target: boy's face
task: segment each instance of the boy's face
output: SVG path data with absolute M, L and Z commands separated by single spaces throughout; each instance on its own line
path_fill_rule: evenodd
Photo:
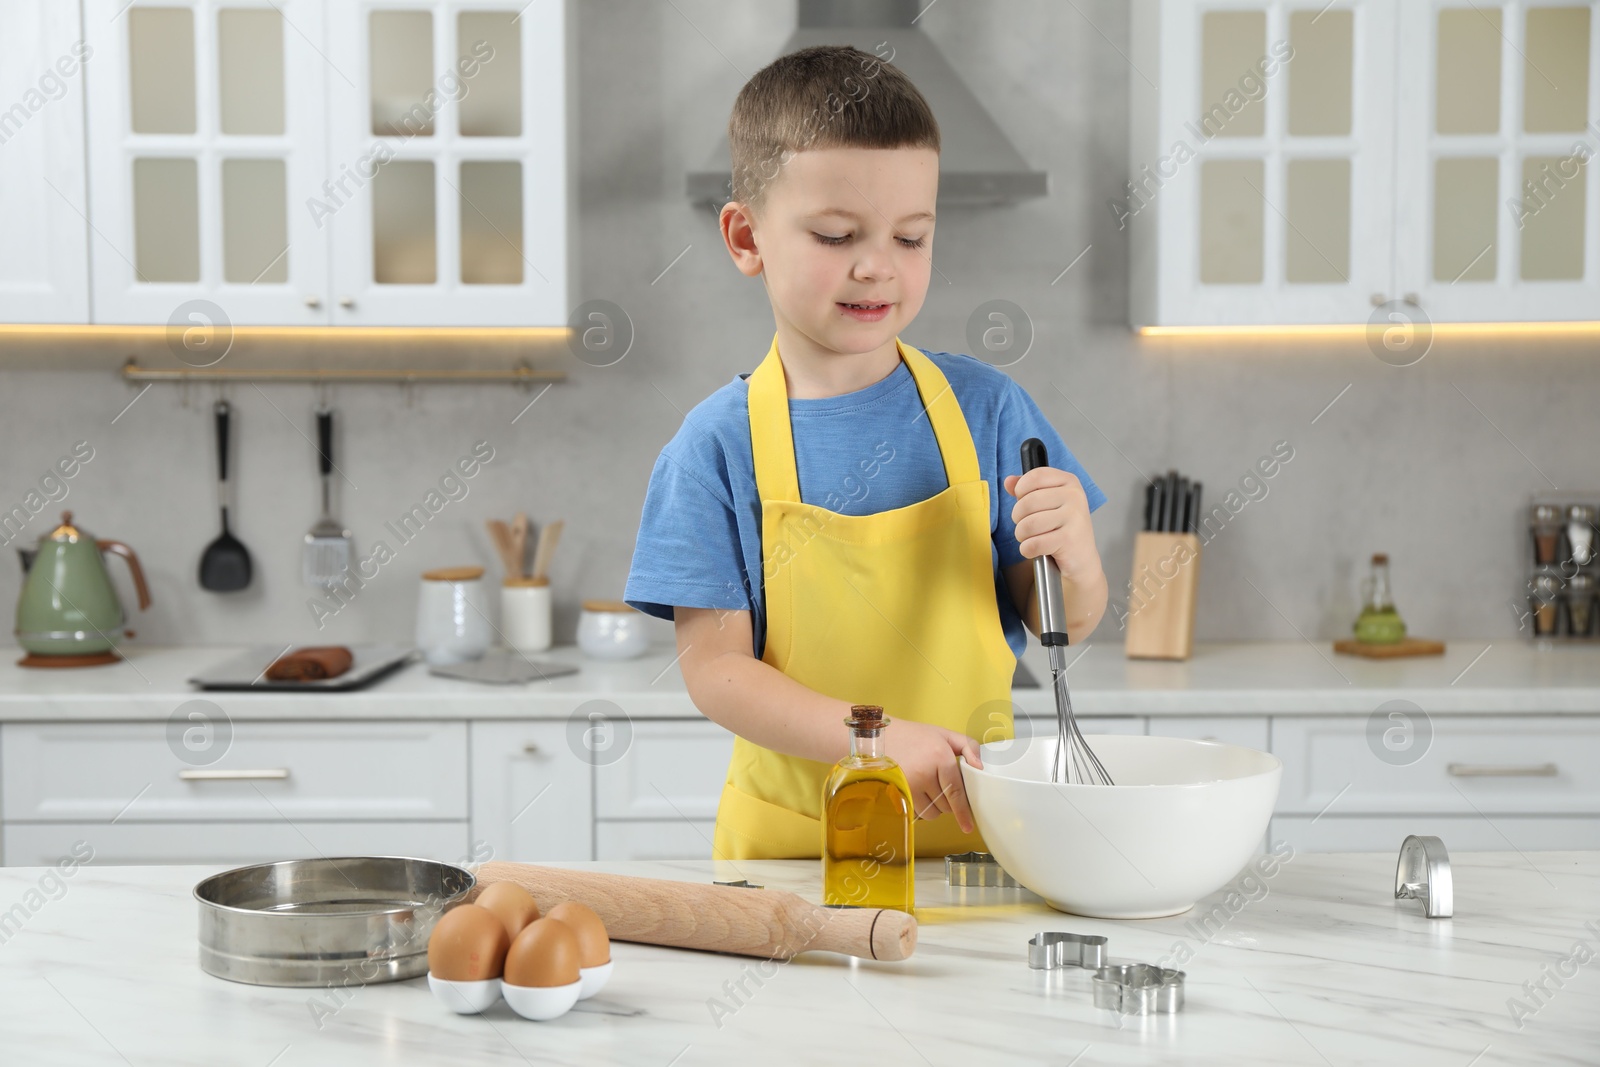
M 792 156 L 766 190 L 766 199 L 747 232 L 735 224 L 726 234 L 739 269 L 748 275 L 762 274 L 777 317 L 824 350 L 841 353 L 867 353 L 891 342 L 918 314 L 929 286 L 939 155 L 928 148 L 867 149 L 851 147 L 810 150 Z M 864 310 L 846 305 L 880 305 Z

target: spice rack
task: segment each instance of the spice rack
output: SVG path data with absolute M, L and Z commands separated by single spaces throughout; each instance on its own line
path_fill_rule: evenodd
M 1526 614 L 1516 605 L 1525 631 L 1538 640 L 1600 642 L 1600 551 L 1600 502 L 1600 493 L 1537 495 L 1526 510 L 1528 534 L 1525 544 L 1528 572 L 1525 592 Z

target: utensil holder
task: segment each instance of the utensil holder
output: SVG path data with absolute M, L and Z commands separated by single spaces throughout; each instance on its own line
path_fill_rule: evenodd
M 532 578 L 509 578 L 504 581 L 501 591 L 502 634 L 508 647 L 518 652 L 539 652 L 551 648 L 551 622 L 552 610 L 551 587 L 548 579 Z
M 1128 658 L 1187 660 L 1192 652 L 1196 597 L 1199 576 L 1200 540 L 1196 534 L 1141 532 L 1136 534 L 1126 622 L 1125 653 Z

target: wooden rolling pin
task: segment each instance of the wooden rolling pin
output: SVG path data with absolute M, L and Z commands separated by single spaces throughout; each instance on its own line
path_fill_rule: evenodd
M 531 892 L 542 915 L 564 900 L 581 901 L 601 918 L 611 939 L 786 960 L 803 951 L 820 950 L 885 961 L 905 960 L 914 953 L 918 925 L 914 916 L 893 909 L 823 908 L 785 891 L 655 879 L 509 862 L 487 862 L 476 868 L 477 885 L 471 899 L 488 884 L 510 880 Z

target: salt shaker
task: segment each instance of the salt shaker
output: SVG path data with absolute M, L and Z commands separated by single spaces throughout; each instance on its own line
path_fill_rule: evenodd
M 1572 504 L 1567 510 L 1567 538 L 1573 562 L 1581 566 L 1587 566 L 1594 558 L 1595 536 L 1595 510 L 1592 506 L 1581 504 Z

